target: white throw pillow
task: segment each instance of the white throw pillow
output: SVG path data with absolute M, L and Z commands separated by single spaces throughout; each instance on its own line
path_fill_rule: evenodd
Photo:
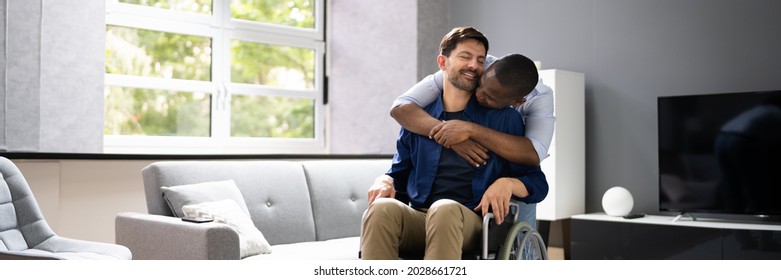
M 235 201 L 227 199 L 222 200 L 182 206 L 182 211 L 185 217 L 198 217 L 213 218 L 215 222 L 223 223 L 232 227 L 238 232 L 240 241 L 240 257 L 244 258 L 251 255 L 271 253 L 271 247 L 261 232 L 255 226 L 248 214 L 243 211 Z
M 249 212 L 243 197 L 239 189 L 233 180 L 206 182 L 192 184 L 166 187 L 166 186 L 161 187 L 162 194 L 164 199 L 168 204 L 175 217 L 185 217 L 181 210 L 183 206 L 226 199 L 230 199 L 236 202 L 239 207 L 249 216 Z

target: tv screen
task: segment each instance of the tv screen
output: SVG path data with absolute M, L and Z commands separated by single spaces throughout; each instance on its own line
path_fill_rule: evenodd
M 661 211 L 688 213 L 708 213 L 750 215 L 763 217 L 781 214 L 781 91 L 751 92 L 658 97 L 659 207 Z

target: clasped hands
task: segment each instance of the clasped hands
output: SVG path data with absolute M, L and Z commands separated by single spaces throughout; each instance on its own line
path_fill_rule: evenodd
M 429 134 L 429 138 L 434 140 L 446 148 L 453 150 L 467 161 L 471 165 L 477 167 L 486 164 L 488 157 L 488 149 L 470 138 L 475 132 L 475 124 L 470 122 L 458 120 L 444 121 L 434 127 Z

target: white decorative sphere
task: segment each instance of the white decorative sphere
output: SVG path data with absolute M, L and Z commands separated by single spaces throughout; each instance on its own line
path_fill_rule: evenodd
M 630 192 L 626 189 L 622 187 L 618 186 L 614 186 L 607 190 L 604 194 L 602 200 L 602 205 L 604 210 L 607 215 L 612 216 L 624 216 L 630 213 L 633 207 L 633 198 Z

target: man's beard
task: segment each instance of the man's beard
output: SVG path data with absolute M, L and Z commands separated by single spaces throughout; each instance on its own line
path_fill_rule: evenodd
M 477 83 L 477 74 L 475 71 L 463 70 L 459 71 L 458 75 L 451 75 L 449 78 L 449 82 L 457 88 L 461 90 L 468 91 L 474 91 L 476 87 Z M 468 73 L 466 72 L 470 72 L 474 74 L 474 78 L 471 82 L 467 81 L 463 81 L 463 82 L 459 79 L 462 75 L 464 73 Z

